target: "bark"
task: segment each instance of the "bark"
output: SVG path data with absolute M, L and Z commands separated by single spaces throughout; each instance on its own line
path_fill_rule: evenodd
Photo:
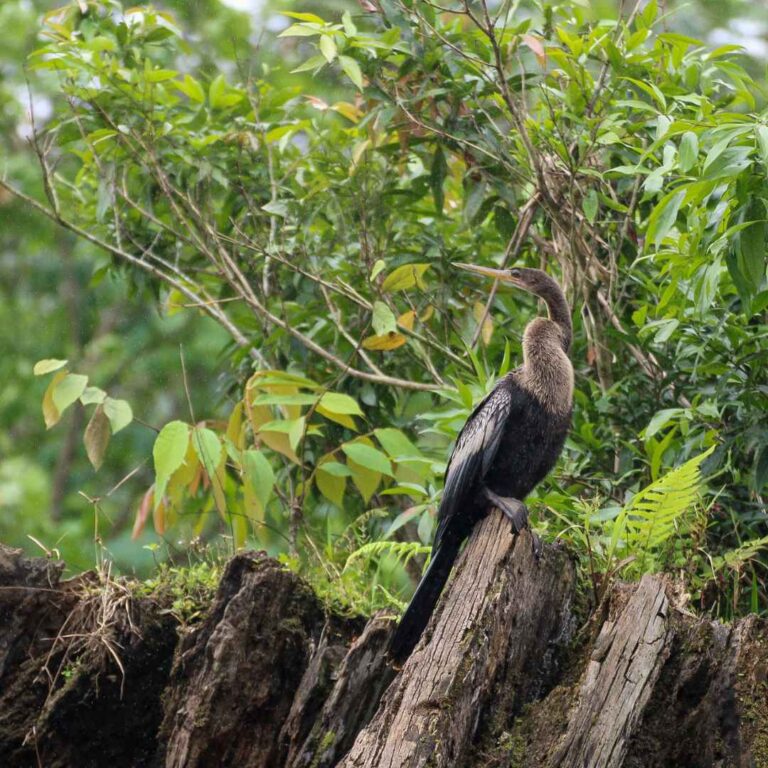
M 683 599 L 663 577 L 647 576 L 638 584 L 617 584 L 585 624 L 573 615 L 579 596 L 575 567 L 565 550 L 547 545 L 537 562 L 528 533 L 512 538 L 502 517 L 492 514 L 475 530 L 423 638 L 402 669 L 393 669 L 383 653 L 395 624 L 385 615 L 368 620 L 337 615 L 299 578 L 261 553 L 244 553 L 230 560 L 207 612 L 193 627 L 181 626 L 161 597 L 140 596 L 121 583 L 93 573 L 62 582 L 62 565 L 0 546 L 0 766 L 69 767 L 253 766 L 295 768 L 456 766 L 460 768 L 614 768 L 762 768 L 768 765 L 768 623 L 753 616 L 728 626 L 687 613 Z
M 454 766 L 463 756 L 482 720 L 483 710 L 492 707 L 494 691 L 503 693 L 506 708 L 514 713 L 529 701 L 534 690 L 546 684 L 550 671 L 553 646 L 565 640 L 570 622 L 569 606 L 575 574 L 564 553 L 547 547 L 539 563 L 535 562 L 530 534 L 526 533 L 515 539 L 502 515 L 490 515 L 480 525 L 460 558 L 454 581 L 431 624 L 387 695 L 373 721 L 358 737 L 351 751 L 341 763 L 341 768 L 398 768 L 402 766 Z

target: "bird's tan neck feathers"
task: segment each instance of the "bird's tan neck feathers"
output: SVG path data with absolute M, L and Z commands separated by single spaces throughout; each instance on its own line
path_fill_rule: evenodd
M 540 401 L 544 407 L 555 413 L 566 413 L 571 411 L 574 381 L 572 364 L 563 347 L 562 333 L 557 324 L 545 318 L 537 318 L 527 327 L 523 340 L 524 363 L 519 373 L 520 384 Z

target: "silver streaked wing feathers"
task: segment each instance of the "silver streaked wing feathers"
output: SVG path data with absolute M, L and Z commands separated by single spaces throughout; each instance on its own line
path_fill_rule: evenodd
M 503 432 L 504 425 L 513 408 L 514 395 L 508 386 L 498 386 L 487 398 L 478 405 L 467 421 L 458 437 L 446 471 L 445 486 L 439 512 L 435 544 L 438 545 L 454 515 L 461 514 L 461 510 L 466 501 L 465 494 L 489 469 L 496 455 Z

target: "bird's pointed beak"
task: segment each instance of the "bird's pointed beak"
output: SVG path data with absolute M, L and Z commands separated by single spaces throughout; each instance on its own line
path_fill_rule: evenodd
M 468 264 L 460 263 L 453 263 L 453 266 L 471 272 L 503 282 L 510 283 L 517 286 L 519 283 L 515 278 L 511 277 L 507 270 L 503 270 Z

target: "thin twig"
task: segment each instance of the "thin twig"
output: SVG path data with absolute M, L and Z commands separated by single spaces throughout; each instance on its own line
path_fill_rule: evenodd
M 538 192 L 521 208 L 517 225 L 505 251 L 500 268 L 505 269 L 509 262 L 517 258 L 532 222 L 539 200 Z M 493 283 L 481 317 L 475 330 L 470 345 L 471 349 L 475 347 L 481 334 L 483 326 L 489 314 L 499 286 L 499 280 L 495 279 Z

